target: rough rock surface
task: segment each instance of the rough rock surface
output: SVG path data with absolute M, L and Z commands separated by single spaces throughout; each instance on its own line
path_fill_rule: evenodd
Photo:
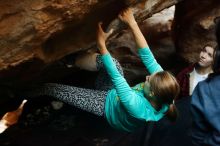
M 27 0 L 22 1 L 16 0 L 9 1 L 1 1 L 0 6 L 0 51 L 0 76 L 1 82 L 21 82 L 26 78 L 32 79 L 47 65 L 69 54 L 89 49 L 95 42 L 95 29 L 98 21 L 102 20 L 106 26 L 111 22 L 117 33 L 121 30 L 120 23 L 112 23 L 115 18 L 116 18 L 118 13 L 126 6 L 130 5 L 135 6 L 138 22 L 141 22 L 153 14 L 177 3 L 180 0 L 141 0 L 143 1 L 127 0 L 121 1 L 113 0 L 103 1 L 91 0 L 87 1 L 79 0 L 35 0 L 31 1 Z
M 172 37 L 174 38 L 176 47 L 180 56 L 181 56 L 188 62 L 196 62 L 198 57 L 198 54 L 203 47 L 207 44 L 212 41 L 215 41 L 215 22 L 220 15 L 220 4 L 218 0 L 202 0 L 204 1 L 195 0 L 193 1 L 187 0 L 178 4 L 176 7 L 174 22 L 173 31 L 174 36 Z
M 148 41 L 156 57 L 163 67 L 171 70 L 182 65 L 178 61 L 176 54 L 176 48 L 178 49 L 178 53 L 189 62 L 195 62 L 195 57 L 200 49 L 205 43 L 214 39 L 214 29 L 215 25 L 214 21 L 219 15 L 219 5 L 217 0 L 191 1 L 185 0 L 177 5 L 173 27 L 171 27 L 173 21 L 170 19 L 165 23 L 154 21 L 155 17 L 147 19 L 154 14 L 181 1 L 182 0 L 144 0 L 140 1 L 130 0 L 119 1 L 115 0 L 91 0 L 87 1 L 79 0 L 24 0 L 21 2 L 18 0 L 12 0 L 8 1 L 1 1 L 0 6 L 0 86 L 0 116 L 6 112 L 15 109 L 20 103 L 20 99 L 18 99 L 8 87 L 20 88 L 20 85 L 36 82 L 54 82 L 80 86 L 81 87 L 90 87 L 96 75 L 91 73 L 81 71 L 76 68 L 67 68 L 63 62 L 68 60 L 68 58 L 73 59 L 76 54 L 86 51 L 95 51 L 95 27 L 98 21 L 102 20 L 106 26 L 115 28 L 115 34 L 110 40 L 108 47 L 113 55 L 121 62 L 125 70 L 126 76 L 131 85 L 140 80 L 146 73 L 145 69 L 136 55 L 134 43 L 130 32 L 115 18 L 120 10 L 127 5 L 132 5 L 135 9 L 135 13 L 142 30 Z M 0 145 L 90 145 L 141 145 L 147 139 L 141 139 L 148 134 L 143 128 L 135 133 L 129 134 L 113 130 L 104 119 L 100 119 L 89 114 L 78 110 L 67 104 L 63 104 L 57 109 L 53 107 L 54 99 L 47 97 L 41 97 L 28 101 L 21 118 L 18 123 L 7 130 L 4 134 L 0 135 Z M 175 45 L 172 40 L 173 37 Z

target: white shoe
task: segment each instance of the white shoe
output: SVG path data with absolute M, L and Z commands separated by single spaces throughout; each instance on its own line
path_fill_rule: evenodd
M 0 134 L 4 132 L 8 127 L 6 123 L 8 123 L 4 120 L 0 120 Z

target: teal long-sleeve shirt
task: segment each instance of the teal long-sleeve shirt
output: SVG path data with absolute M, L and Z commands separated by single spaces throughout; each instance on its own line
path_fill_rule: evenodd
M 156 111 L 151 105 L 149 101 L 144 97 L 144 90 L 143 92 L 144 83 L 137 84 L 137 85 L 131 88 L 128 84 L 125 79 L 118 71 L 115 64 L 112 59 L 110 53 L 102 55 L 102 60 L 107 71 L 110 76 L 112 81 L 114 85 L 114 89 L 110 90 L 107 95 L 105 105 L 105 115 L 108 122 L 111 126 L 117 129 L 129 132 L 133 131 L 147 122 L 145 121 L 157 121 L 161 119 L 165 114 L 163 114 L 167 111 L 168 107 L 167 105 L 164 105 L 160 111 Z M 150 74 L 152 74 L 163 70 L 157 62 L 154 57 L 149 48 L 141 48 L 137 50 L 142 61 L 146 67 Z

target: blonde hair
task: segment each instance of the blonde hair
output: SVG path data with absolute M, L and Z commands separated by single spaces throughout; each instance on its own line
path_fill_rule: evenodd
M 150 89 L 157 98 L 158 96 L 158 99 L 161 103 L 172 104 L 174 99 L 178 96 L 180 88 L 178 83 L 174 76 L 173 75 L 166 71 L 161 71 L 163 72 L 158 72 L 152 75 L 149 82 L 150 82 Z
M 176 97 L 178 96 L 180 89 L 179 85 L 176 79 L 172 74 L 167 71 L 163 71 L 153 74 L 149 81 L 150 85 L 150 90 L 157 99 L 157 104 L 162 106 L 162 104 L 168 104 L 170 108 L 169 109 L 167 113 L 168 118 L 172 121 L 176 120 L 178 112 L 174 104 L 173 103 Z

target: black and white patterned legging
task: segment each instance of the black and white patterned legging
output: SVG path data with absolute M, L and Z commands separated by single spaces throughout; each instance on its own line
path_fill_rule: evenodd
M 35 96 L 32 94 L 39 95 L 45 95 L 54 97 L 60 100 L 73 106 L 83 110 L 94 114 L 100 116 L 104 116 L 105 99 L 107 95 L 108 90 L 112 89 L 113 85 L 108 74 L 107 73 L 105 69 L 101 59 L 101 55 L 98 55 L 96 59 L 96 64 L 99 71 L 95 84 L 95 89 L 88 89 L 71 86 L 67 85 L 52 83 L 47 83 L 41 86 L 33 92 L 28 95 L 33 96 Z M 117 60 L 113 58 L 114 63 L 115 62 L 118 69 L 121 74 L 123 75 L 123 71 L 121 66 Z

